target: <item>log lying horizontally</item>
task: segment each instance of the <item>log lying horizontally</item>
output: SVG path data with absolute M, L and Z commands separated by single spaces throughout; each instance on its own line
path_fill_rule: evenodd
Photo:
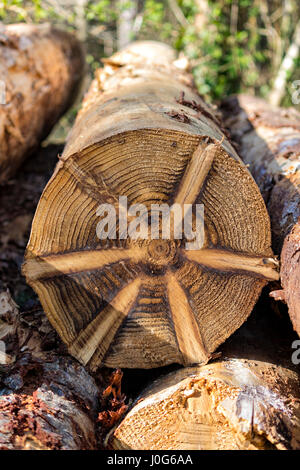
M 96 448 L 96 432 L 95 425 L 98 408 L 98 396 L 99 390 L 94 380 L 79 363 L 69 356 L 59 355 L 54 347 L 50 347 L 50 337 L 53 331 L 45 317 L 37 312 L 29 316 L 35 319 L 21 321 L 19 312 L 9 293 L 4 291 L 0 293 L 0 450 L 30 450 L 34 449 L 51 450 L 91 450 Z
M 161 378 L 147 388 L 136 401 L 121 423 L 106 437 L 106 446 L 111 449 L 167 450 L 174 449 L 212 449 L 216 450 L 251 449 L 300 449 L 300 383 L 299 370 L 292 360 L 292 346 L 295 336 L 284 320 L 267 315 L 258 309 L 251 317 L 221 348 L 222 357 L 219 361 L 197 368 L 185 368 Z
M 221 450 L 300 449 L 300 431 L 299 380 L 296 374 L 288 370 L 269 363 L 233 359 L 210 364 L 197 368 L 185 368 L 159 379 L 140 396 L 138 401 L 118 427 L 109 436 L 106 442 L 108 447 L 115 450 Z
M 110 367 L 153 368 L 176 362 L 187 365 L 207 362 L 215 349 L 243 323 L 250 313 L 263 287 L 268 280 L 278 279 L 277 262 L 272 257 L 269 220 L 263 200 L 252 177 L 221 130 L 214 112 L 196 93 L 188 73 L 179 68 L 172 49 L 165 45 L 153 42 L 136 43 L 105 61 L 105 67 L 99 70 L 80 111 L 64 152 L 40 200 L 33 223 L 23 271 L 29 284 L 35 289 L 50 320 L 73 355 L 93 370 L 102 364 Z M 169 224 L 180 231 L 181 239 L 172 234 L 164 239 L 161 235 L 151 238 L 149 229 L 145 239 L 126 236 L 127 227 L 119 201 L 120 196 L 127 197 L 128 208 L 141 203 L 149 216 L 153 204 L 175 205 L 181 209 L 187 204 L 204 204 L 204 244 L 196 249 L 187 249 L 186 242 L 191 238 L 182 228 L 182 217 L 168 216 Z M 99 209 L 110 205 L 117 210 L 117 228 L 112 240 L 98 238 Z M 115 231 L 109 226 L 109 235 Z
M 72 35 L 55 29 L 48 24 L 36 25 L 22 23 L 0 27 L 0 77 L 1 81 L 0 126 L 0 183 L 4 183 L 13 175 L 24 159 L 50 131 L 54 124 L 70 104 L 84 69 L 84 60 L 80 44 Z
M 300 216 L 300 114 L 292 108 L 284 109 L 271 106 L 261 99 L 242 95 L 229 98 L 224 101 L 221 108 L 226 126 L 229 130 L 233 138 L 239 145 L 239 151 L 241 156 L 253 175 L 266 201 L 271 220 L 274 252 L 281 253 L 281 279 L 283 290 L 273 292 L 273 297 L 286 301 L 294 328 L 300 336 L 300 272 L 299 255 L 300 241 L 298 220 Z

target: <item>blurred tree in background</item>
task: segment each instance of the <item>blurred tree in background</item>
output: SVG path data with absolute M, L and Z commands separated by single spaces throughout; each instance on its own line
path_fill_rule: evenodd
M 233 93 L 248 92 L 263 96 L 276 104 L 291 105 L 292 83 L 300 77 L 300 2 L 296 0 L 112 0 L 106 0 L 2 0 L 0 4 L 0 20 L 6 23 L 23 21 L 28 22 L 51 22 L 60 27 L 75 32 L 85 45 L 90 74 L 101 64 L 101 57 L 111 55 L 114 51 L 135 39 L 153 39 L 167 42 L 190 59 L 196 83 L 200 93 L 205 95 L 208 100 L 215 100 Z

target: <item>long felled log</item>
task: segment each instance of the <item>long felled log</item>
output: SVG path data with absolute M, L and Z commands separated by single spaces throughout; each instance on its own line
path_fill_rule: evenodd
M 95 426 L 98 408 L 98 396 L 99 390 L 94 380 L 78 362 L 65 354 L 58 354 L 58 350 L 55 346 L 54 332 L 42 312 L 36 311 L 21 316 L 16 305 L 7 291 L 2 291 L 0 295 L 0 450 L 91 450 L 97 448 L 96 430 Z
M 50 131 L 55 123 L 70 104 L 84 69 L 84 61 L 81 46 L 74 36 L 53 28 L 48 24 L 37 25 L 27 24 L 15 24 L 0 27 L 0 67 L 1 91 L 0 118 L 0 183 L 5 183 L 15 172 L 24 159 Z
M 300 335 L 300 273 L 299 254 L 300 242 L 298 221 L 300 214 L 300 115 L 294 108 L 286 109 L 271 106 L 262 99 L 242 95 L 229 98 L 224 101 L 221 107 L 226 125 L 235 141 L 239 144 L 239 151 L 241 156 L 253 175 L 265 199 L 270 216 L 274 251 L 281 254 L 281 281 L 283 290 L 272 292 L 274 298 L 286 301 L 294 328 Z
M 121 423 L 106 436 L 105 444 L 108 449 L 167 450 L 173 449 L 198 450 L 235 450 L 300 449 L 300 383 L 299 370 L 293 363 L 291 346 L 295 336 L 283 320 L 266 315 L 258 310 L 221 348 L 222 357 L 218 361 L 198 368 L 186 368 L 162 377 L 150 385 L 137 399 Z
M 176 362 L 187 365 L 207 362 L 215 349 L 246 320 L 267 280 L 278 279 L 277 262 L 272 257 L 269 220 L 263 200 L 252 177 L 223 133 L 214 112 L 195 91 L 190 75 L 179 68 L 172 49 L 165 45 L 153 42 L 138 43 L 106 60 L 104 68 L 99 70 L 84 102 L 59 163 L 40 200 L 33 223 L 23 271 L 29 284 L 35 289 L 52 324 L 75 357 L 95 370 L 101 363 L 109 367 L 152 368 Z M 172 214 L 167 218 L 174 232 L 163 238 L 161 229 L 153 238 L 148 225 L 145 238 L 136 239 L 127 234 L 132 226 L 124 224 L 124 207 L 119 205 L 121 195 L 130 210 L 137 204 L 151 217 L 154 204 L 176 205 L 180 210 L 187 204 L 204 204 L 204 242 L 192 250 L 185 243 L 192 238 L 182 227 L 183 211 L 177 220 Z M 112 238 L 104 239 L 97 237 L 100 209 L 111 204 L 117 211 L 116 233 L 111 225 L 108 231 Z

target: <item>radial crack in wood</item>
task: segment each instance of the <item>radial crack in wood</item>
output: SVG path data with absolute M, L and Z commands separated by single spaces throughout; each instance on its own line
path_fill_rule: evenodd
M 207 176 L 211 168 L 213 160 L 220 149 L 220 145 L 212 144 L 205 146 L 205 142 L 201 142 L 193 154 L 184 174 L 177 194 L 175 197 L 174 203 L 180 204 L 182 206 L 185 204 L 193 204 L 200 192 Z
M 167 286 L 169 303 L 178 344 L 183 357 L 183 361 L 184 365 L 190 365 L 194 364 L 207 363 L 211 355 L 206 350 L 202 340 L 201 333 L 194 313 L 189 303 L 186 295 L 184 291 L 173 274 L 169 272 L 167 275 Z
M 70 353 L 74 355 L 85 365 L 90 361 L 98 347 L 100 347 L 101 351 L 98 356 L 98 360 L 101 360 L 109 347 L 118 329 L 126 317 L 137 297 L 141 284 L 141 279 L 136 279 L 129 284 L 125 286 L 114 298 L 96 317 L 84 330 L 82 330 L 78 337 L 69 348 Z
M 177 193 L 174 200 L 173 205 L 179 205 L 181 209 L 181 217 L 177 221 L 174 211 L 170 211 L 169 221 L 166 223 L 170 225 L 170 233 L 175 236 L 181 232 L 182 234 L 182 222 L 187 212 L 185 206 L 194 204 L 196 199 L 201 191 L 212 165 L 214 159 L 217 153 L 220 149 L 220 146 L 216 144 L 211 144 L 207 146 L 206 142 L 201 141 L 192 156 L 190 161 L 188 164 L 183 176 Z
M 209 268 L 223 272 L 244 273 L 248 274 L 248 275 L 270 280 L 279 280 L 279 263 L 275 258 L 251 255 L 240 253 L 231 252 L 226 250 L 218 249 L 203 249 L 201 250 L 185 250 L 185 256 L 191 261 L 193 261 Z
M 29 282 L 55 277 L 61 275 L 101 269 L 110 264 L 123 261 L 129 259 L 136 262 L 146 259 L 147 252 L 144 248 L 121 249 L 113 248 L 115 249 L 90 250 L 73 252 L 28 259 L 24 264 L 23 271 Z

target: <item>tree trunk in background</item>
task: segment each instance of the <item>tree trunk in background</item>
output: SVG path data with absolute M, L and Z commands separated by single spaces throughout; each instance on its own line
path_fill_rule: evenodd
M 86 18 L 85 9 L 88 3 L 88 0 L 75 0 L 74 9 L 76 17 L 75 19 L 76 29 L 76 33 L 79 40 L 83 43 L 85 43 L 87 39 L 88 33 L 88 26 Z
M 289 75 L 291 75 L 295 67 L 295 62 L 299 56 L 300 46 L 300 20 L 296 26 L 294 34 L 290 45 L 282 62 L 274 82 L 272 90 L 270 93 L 269 100 L 270 104 L 275 106 L 279 106 L 284 96 L 287 92 L 287 80 Z
M 21 316 L 9 293 L 4 291 L 0 293 L 0 338 L 1 342 L 0 361 L 0 450 L 32 450 L 37 449 L 48 450 L 91 450 L 97 448 L 96 431 L 96 420 L 99 409 L 98 398 L 99 390 L 94 380 L 77 361 L 57 349 L 54 332 L 41 310 Z
M 0 183 L 5 183 L 15 172 L 26 156 L 32 152 L 43 138 L 48 134 L 58 119 L 71 103 L 78 84 L 84 69 L 84 60 L 80 44 L 73 35 L 53 29 L 49 24 L 37 26 L 23 23 L 3 27 L 0 32 L 0 76 L 5 85 L 5 94 L 6 104 L 0 105 Z
M 37 292 L 48 316 L 73 355 L 94 371 L 102 364 L 108 367 L 153 368 L 177 362 L 185 365 L 207 362 L 214 350 L 243 323 L 250 313 L 264 285 L 271 279 L 278 279 L 277 264 L 272 257 L 269 218 L 262 198 L 252 177 L 224 135 L 213 110 L 196 93 L 190 76 L 175 66 L 173 50 L 166 45 L 149 41 L 134 44 L 105 61 L 105 68 L 98 71 L 84 102 L 59 163 L 40 200 L 33 223 L 24 266 L 27 281 Z M 149 229 L 145 239 L 128 236 L 121 219 L 122 210 L 119 206 L 119 196 L 127 197 L 128 209 L 142 203 L 147 213 L 157 210 L 157 204 L 175 205 L 181 209 L 186 204 L 202 203 L 205 209 L 203 245 L 190 249 L 185 243 L 193 237 L 182 229 L 182 217 L 175 223 L 180 233 L 162 238 L 161 233 L 152 237 Z M 112 229 L 110 239 L 102 239 L 98 233 L 102 204 L 109 204 L 118 214 L 116 232 Z
M 119 4 L 120 12 L 117 25 L 117 46 L 119 50 L 127 46 L 133 39 L 133 26 L 135 18 L 137 14 L 137 0 L 120 0 Z
M 281 254 L 281 279 L 283 291 L 276 291 L 272 294 L 275 298 L 285 300 L 288 304 L 290 316 L 295 329 L 300 335 L 300 313 L 299 290 L 300 275 L 299 254 L 299 229 L 296 225 L 300 215 L 300 114 L 293 109 L 285 109 L 273 107 L 261 99 L 242 95 L 225 99 L 221 107 L 226 126 L 229 130 L 233 138 L 239 145 L 239 152 L 244 161 L 249 167 L 265 199 L 271 220 L 274 253 Z
M 208 21 L 209 21 L 210 7 L 207 0 L 195 0 L 196 5 L 198 10 L 196 15 L 195 16 L 195 27 L 198 32 L 201 32 L 206 26 L 207 28 Z

